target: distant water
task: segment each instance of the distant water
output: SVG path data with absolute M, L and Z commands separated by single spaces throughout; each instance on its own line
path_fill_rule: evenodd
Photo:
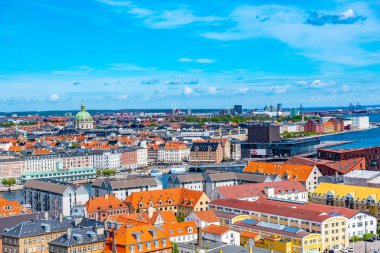
M 369 147 L 380 146 L 380 127 L 371 129 L 359 131 L 350 132 L 342 134 L 332 135 L 321 137 L 321 141 L 354 141 L 356 142 L 333 147 L 329 149 L 337 149 L 362 148 Z M 369 116 L 371 122 L 380 122 L 380 114 L 363 114 L 362 116 Z

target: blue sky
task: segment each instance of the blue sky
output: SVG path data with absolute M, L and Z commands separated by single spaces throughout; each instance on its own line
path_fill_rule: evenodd
M 83 97 L 89 109 L 152 108 L 170 108 L 172 101 L 177 101 L 182 108 L 228 108 L 235 104 L 242 104 L 246 108 L 261 108 L 266 104 L 282 102 L 285 107 L 297 106 L 302 103 L 306 106 L 347 105 L 351 102 L 365 104 L 379 104 L 380 78 L 380 5 L 378 1 L 296 1 L 224 1 L 180 1 L 68 0 L 62 1 L 40 0 L 0 0 L 0 111 L 77 109 Z

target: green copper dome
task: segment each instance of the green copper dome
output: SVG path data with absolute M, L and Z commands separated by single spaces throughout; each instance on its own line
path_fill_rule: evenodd
M 85 106 L 82 102 L 81 109 L 77 114 L 76 113 L 75 119 L 77 122 L 92 121 L 93 121 L 91 115 L 86 111 Z

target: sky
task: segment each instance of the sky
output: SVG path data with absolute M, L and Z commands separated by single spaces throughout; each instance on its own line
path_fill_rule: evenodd
M 272 1 L 210 0 L 175 1 L 79 0 L 1 0 L 0 5 L 0 111 L 59 110 L 79 109 L 83 97 L 88 109 L 144 109 L 171 108 L 173 100 L 182 108 L 229 108 L 235 104 L 242 104 L 244 108 L 262 108 L 267 104 L 282 103 L 284 107 L 295 107 L 302 103 L 304 107 L 325 106 L 346 106 L 350 103 L 371 104 L 380 104 L 380 1 L 351 1 L 337 0 L 321 1 L 289 0 Z

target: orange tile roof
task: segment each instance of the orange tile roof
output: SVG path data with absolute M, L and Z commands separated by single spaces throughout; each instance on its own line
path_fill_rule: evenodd
M 255 239 L 260 236 L 259 234 L 251 232 L 246 231 L 242 231 L 240 235 L 242 237 Z
M 51 152 L 51 150 L 47 149 L 42 149 L 40 150 L 35 150 L 33 151 L 33 155 L 41 155 L 50 154 Z
M 171 189 L 155 190 L 139 192 L 134 192 L 129 195 L 123 202 L 130 203 L 134 209 L 138 209 L 141 202 L 143 204 L 142 208 L 146 209 L 149 207 L 149 203 L 152 202 L 154 208 L 167 206 L 180 205 L 194 207 L 197 203 L 201 197 L 205 193 L 200 191 L 191 190 L 183 188 L 173 188 Z
M 0 196 L 0 217 L 18 216 L 18 215 L 30 213 L 30 210 L 24 209 L 26 208 L 19 203 L 20 202 L 14 201 L 9 201 L 4 198 Z
M 219 222 L 219 219 L 213 211 L 209 210 L 204 210 L 206 211 L 194 211 L 194 213 L 200 220 L 212 223 L 213 222 Z
M 88 210 L 86 211 L 90 213 L 94 212 L 105 211 L 116 209 L 123 209 L 128 208 L 126 204 L 125 204 L 120 200 L 114 196 L 112 195 L 107 195 L 99 197 L 94 198 L 94 197 L 89 199 L 84 205 L 84 207 Z
M 265 174 L 271 174 L 278 175 L 284 178 L 284 174 L 286 173 L 288 180 L 295 180 L 301 182 L 305 182 L 308 177 L 312 171 L 314 166 L 305 165 L 291 164 L 284 164 L 264 162 L 259 162 L 251 161 L 243 170 L 243 172 L 249 172 L 253 173 L 257 172 Z
M 209 233 L 213 234 L 222 235 L 229 231 L 230 229 L 228 227 L 222 226 L 212 224 L 202 229 L 202 232 Z
M 308 158 L 296 156 L 294 156 L 289 159 L 286 163 L 291 164 L 300 164 L 309 165 L 324 166 L 339 172 L 343 174 L 347 174 L 349 172 L 353 170 L 361 169 L 365 169 L 365 157 L 361 157 L 344 160 L 339 161 L 335 161 L 319 159 Z M 359 166 L 362 164 L 363 168 Z
M 152 225 L 148 224 L 147 225 L 135 226 L 134 227 L 122 226 L 118 229 L 115 237 L 117 245 L 130 246 L 128 245 L 142 244 L 144 248 L 142 252 L 146 252 L 146 242 L 159 241 L 162 247 L 161 240 L 169 237 L 157 228 Z M 157 234 L 155 238 L 150 231 L 155 231 Z M 171 244 L 169 240 L 167 240 L 167 246 L 171 248 Z M 133 235 L 139 234 L 139 240 Z
M 24 146 L 12 146 L 10 147 L 9 147 L 8 151 L 11 151 L 18 152 L 26 149 L 25 148 Z
M 164 149 L 166 150 L 171 149 L 179 150 L 180 149 L 186 149 L 187 147 L 185 143 L 181 142 L 167 142 L 165 145 Z

